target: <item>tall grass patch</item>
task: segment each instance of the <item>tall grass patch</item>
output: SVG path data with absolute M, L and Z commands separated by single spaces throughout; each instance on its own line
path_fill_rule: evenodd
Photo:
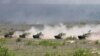
M 4 45 L 5 44 L 7 40 L 4 38 L 0 38 L 0 46 Z
M 77 49 L 73 54 L 73 56 L 92 56 L 91 52 L 89 51 L 91 50 L 83 49 Z
M 43 40 L 39 42 L 39 45 L 48 46 L 62 46 L 64 42 L 53 41 Z
M 1 47 L 0 48 L 0 56 L 14 56 L 14 54 L 10 52 L 9 51 L 7 48 Z

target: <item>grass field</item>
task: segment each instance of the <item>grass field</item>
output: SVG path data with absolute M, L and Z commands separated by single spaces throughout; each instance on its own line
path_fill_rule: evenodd
M 13 39 L 8 39 L 2 38 L 4 33 L 8 32 L 13 27 L 15 31 L 16 29 L 19 30 L 23 30 L 23 28 L 25 28 L 24 30 L 28 29 L 32 26 L 25 26 L 27 25 L 20 26 L 16 26 L 16 24 L 14 28 L 14 26 L 10 25 L 12 26 L 7 25 L 9 26 L 2 25 L 4 26 L 0 25 L 1 26 L 0 29 L 0 56 L 100 56 L 100 42 L 99 40 L 97 41 L 79 40 L 70 40 L 70 38 L 65 40 L 49 40 L 33 39 L 17 39 L 11 38 Z
M 99 41 L 91 42 L 93 41 L 81 40 L 74 40 L 74 41 L 72 44 L 70 40 L 47 40 L 33 39 L 5 39 L 1 38 L 0 41 L 0 43 L 1 47 L 6 48 L 7 48 L 9 52 L 13 54 L 12 56 L 96 56 L 100 56 L 100 43 Z M 85 52 L 85 55 L 84 54 Z

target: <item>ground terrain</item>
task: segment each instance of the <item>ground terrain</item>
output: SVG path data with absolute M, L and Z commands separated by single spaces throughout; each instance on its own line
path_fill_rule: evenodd
M 33 25 L 2 25 L 1 23 L 0 27 L 1 25 L 0 30 L 0 46 L 8 49 L 8 51 L 14 55 L 11 56 L 100 56 L 100 41 L 98 40 L 94 41 L 84 40 L 79 40 L 73 39 L 75 40 L 70 39 L 60 40 L 51 40 L 53 39 L 49 40 L 33 39 L 25 39 L 21 38 L 23 39 L 17 38 L 7 38 L 9 39 L 2 38 L 4 34 L 5 33 L 11 30 L 11 29 L 18 30 L 24 30 L 28 29 Z M 85 53 L 87 55 L 82 55 Z

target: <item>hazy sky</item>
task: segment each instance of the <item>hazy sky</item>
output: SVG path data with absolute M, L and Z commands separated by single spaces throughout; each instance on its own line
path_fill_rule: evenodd
M 93 20 L 100 20 L 100 0 L 0 0 L 0 22 L 1 20 L 6 21 L 17 22 L 17 23 L 21 22 L 34 23 L 45 23 L 60 22 L 76 21 L 80 21 L 85 20 L 83 21 L 87 20 L 85 21 L 90 20 L 90 21 Z
M 40 4 L 42 3 L 43 4 L 99 4 L 100 2 L 100 0 L 0 0 L 1 3 L 5 4 L 9 3 L 7 4 L 11 3 L 24 4 L 38 4 L 36 3 Z

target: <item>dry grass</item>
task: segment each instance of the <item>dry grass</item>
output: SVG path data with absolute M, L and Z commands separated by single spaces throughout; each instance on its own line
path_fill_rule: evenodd
M 9 51 L 14 53 L 15 55 L 16 56 L 73 56 L 73 52 L 76 52 L 74 51 L 80 48 L 85 49 L 90 49 L 90 50 L 94 48 L 97 48 L 98 51 L 100 51 L 100 47 L 99 49 L 100 46 L 93 43 L 87 43 L 90 41 L 82 40 L 74 40 L 77 42 L 73 43 L 69 43 L 68 41 L 70 40 L 41 40 L 27 39 L 21 39 L 21 41 L 20 42 L 16 42 L 16 39 L 6 39 L 5 43 L 3 43 L 3 47 L 5 47 L 9 49 Z

